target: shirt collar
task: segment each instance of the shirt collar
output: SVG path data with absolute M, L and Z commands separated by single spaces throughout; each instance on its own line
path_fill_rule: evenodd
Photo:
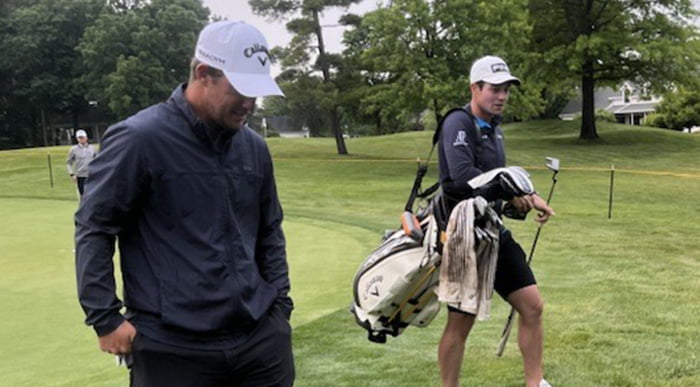
M 488 122 L 476 116 L 472 113 L 471 104 L 469 103 L 464 107 L 468 112 L 476 121 L 480 128 L 494 128 L 501 124 L 503 118 L 501 115 L 497 115 L 493 116 L 490 122 Z
M 488 122 L 487 122 L 479 117 L 475 116 L 476 121 L 480 128 L 484 129 L 485 128 L 491 128 L 491 124 Z

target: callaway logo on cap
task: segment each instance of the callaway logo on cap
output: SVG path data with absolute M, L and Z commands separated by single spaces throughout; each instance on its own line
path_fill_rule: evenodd
M 266 39 L 256 28 L 241 21 L 221 21 L 207 25 L 200 33 L 195 51 L 195 58 L 212 67 L 222 70 L 233 87 L 240 93 L 249 97 L 259 97 L 273 95 L 284 95 L 270 74 L 271 57 Z
M 472 84 L 481 81 L 496 85 L 507 83 L 513 83 L 517 85 L 521 84 L 520 79 L 511 75 L 509 68 L 503 59 L 493 56 L 486 56 L 475 61 L 471 68 L 470 75 L 470 83 Z

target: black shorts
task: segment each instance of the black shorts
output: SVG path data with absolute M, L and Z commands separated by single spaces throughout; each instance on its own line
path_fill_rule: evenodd
M 512 237 L 510 231 L 502 231 L 500 237 L 499 254 L 495 276 L 494 290 L 505 300 L 509 294 L 524 287 L 536 284 L 536 280 L 532 271 L 527 263 L 526 255 L 522 248 Z

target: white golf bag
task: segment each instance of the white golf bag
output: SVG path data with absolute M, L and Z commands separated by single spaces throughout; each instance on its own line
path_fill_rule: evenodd
M 425 327 L 432 321 L 439 311 L 440 305 L 434 291 L 439 279 L 439 266 L 441 258 L 439 251 L 439 243 L 440 231 L 432 209 L 432 204 L 417 217 L 422 233 L 418 239 L 401 229 L 389 233 L 381 245 L 370 254 L 362 263 L 355 276 L 353 283 L 354 302 L 350 308 L 358 324 L 367 330 L 370 342 L 386 343 L 386 335 L 397 336 L 409 325 Z
M 386 343 L 386 335 L 397 336 L 410 325 L 424 327 L 430 324 L 441 308 L 435 290 L 439 280 L 439 268 L 448 215 L 444 200 L 440 194 L 429 200 L 429 204 L 414 217 L 410 210 L 416 197 L 426 198 L 434 192 L 432 188 L 421 194 L 417 192 L 421 177 L 420 172 L 402 219 L 402 228 L 388 233 L 380 246 L 363 261 L 355 275 L 353 283 L 353 303 L 350 309 L 355 316 L 357 323 L 367 331 L 370 342 Z M 527 173 L 520 167 L 507 167 L 487 172 L 469 181 L 469 185 L 474 191 L 474 195 L 493 200 L 497 198 L 519 196 L 532 193 L 534 189 Z M 480 229 L 475 221 L 474 230 L 479 240 L 484 239 Z M 489 219 L 498 218 L 495 212 L 489 211 L 481 216 Z M 509 216 L 508 211 L 504 207 L 504 215 Z M 517 219 L 525 218 L 515 214 Z

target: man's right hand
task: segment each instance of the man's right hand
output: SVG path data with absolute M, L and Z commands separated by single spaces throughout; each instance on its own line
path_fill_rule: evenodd
M 70 176 L 73 183 L 77 183 L 77 177 L 74 175 L 72 175 Z
M 136 334 L 136 329 L 129 321 L 125 320 L 117 329 L 106 335 L 98 337 L 99 346 L 102 351 L 115 355 L 124 355 L 131 352 L 131 345 Z

